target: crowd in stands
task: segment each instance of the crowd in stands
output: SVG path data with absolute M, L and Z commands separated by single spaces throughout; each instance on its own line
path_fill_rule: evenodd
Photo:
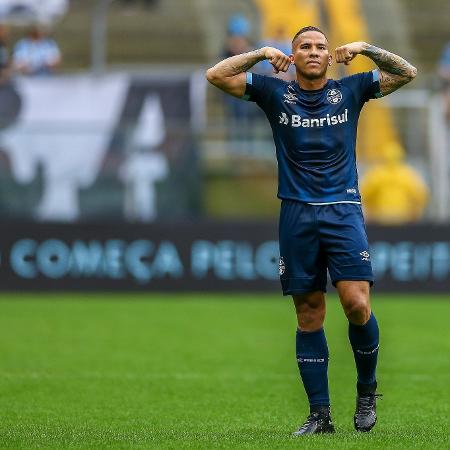
M 17 74 L 28 76 L 45 76 L 53 74 L 57 69 L 61 62 L 61 53 L 57 44 L 49 35 L 45 27 L 36 25 L 31 27 L 26 35 L 20 39 L 12 46 L 9 38 L 9 28 L 5 25 L 0 25 L 0 83 L 4 83 L 8 82 L 12 75 Z

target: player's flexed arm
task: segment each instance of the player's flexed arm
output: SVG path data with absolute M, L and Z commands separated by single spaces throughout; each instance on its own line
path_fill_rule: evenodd
M 355 42 L 336 48 L 336 62 L 347 64 L 359 54 L 365 55 L 374 61 L 380 69 L 380 89 L 383 96 L 388 95 L 407 83 L 414 79 L 417 73 L 417 69 L 404 59 L 397 55 L 385 50 L 364 42 Z
M 230 57 L 220 62 L 206 71 L 206 78 L 210 83 L 228 93 L 237 97 L 241 97 L 245 94 L 246 84 L 246 77 L 245 72 L 257 63 L 264 60 L 268 60 L 274 68 L 275 74 L 281 71 L 286 72 L 291 64 L 289 57 L 279 50 L 271 47 L 263 47 L 263 48 L 246 53 Z

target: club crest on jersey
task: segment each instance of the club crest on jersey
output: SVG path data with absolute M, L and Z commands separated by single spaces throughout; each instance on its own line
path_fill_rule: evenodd
M 293 89 L 294 89 L 292 85 L 288 85 L 287 88 L 287 93 L 283 94 L 284 99 L 283 101 L 284 103 L 295 104 L 298 100 L 297 94 L 294 91 L 293 93 Z
M 282 276 L 285 272 L 285 265 L 283 257 L 280 257 L 279 262 L 279 275 Z
M 327 99 L 329 103 L 334 104 L 338 104 L 342 99 L 342 94 L 340 90 L 336 89 L 329 89 L 327 92 Z

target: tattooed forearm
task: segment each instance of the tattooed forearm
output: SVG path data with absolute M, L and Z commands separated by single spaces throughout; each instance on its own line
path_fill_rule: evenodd
M 230 57 L 220 62 L 214 66 L 211 70 L 215 72 L 216 76 L 223 77 L 230 77 L 245 72 L 252 67 L 257 63 L 265 59 L 265 49 L 264 48 L 256 50 L 250 52 Z
M 383 49 L 367 44 L 367 47 L 362 52 L 362 54 L 370 58 L 377 64 L 380 69 L 395 75 L 397 75 L 408 78 L 414 78 L 417 73 L 417 69 L 404 59 L 397 55 Z
M 380 69 L 380 87 L 382 95 L 386 95 L 396 90 L 413 79 L 417 74 L 417 69 L 404 59 L 397 55 L 369 44 L 367 44 L 361 53 L 374 61 Z
M 246 53 L 233 56 L 221 61 L 206 71 L 206 78 L 211 84 L 233 96 L 240 97 L 244 95 L 246 88 L 246 77 L 245 72 L 257 63 L 267 58 L 268 47 L 263 47 L 263 48 Z
M 233 56 L 221 61 L 206 71 L 206 78 L 211 84 L 233 96 L 240 97 L 244 95 L 246 88 L 246 77 L 245 72 L 257 63 L 267 58 L 268 47 L 263 47 L 263 48 L 246 53 Z

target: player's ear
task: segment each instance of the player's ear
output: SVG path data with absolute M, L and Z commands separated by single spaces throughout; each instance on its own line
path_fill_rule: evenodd
M 332 55 L 329 55 L 328 60 L 328 65 L 330 66 L 332 65 L 333 59 Z
M 289 57 L 291 64 L 294 64 L 294 55 L 292 54 L 290 54 Z

